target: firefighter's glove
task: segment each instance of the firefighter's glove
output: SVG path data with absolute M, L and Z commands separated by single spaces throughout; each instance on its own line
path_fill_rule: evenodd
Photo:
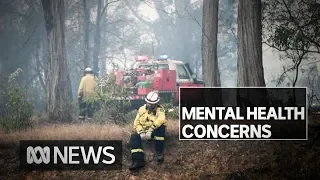
M 153 129 L 152 128 L 148 129 L 148 131 L 146 133 L 146 138 L 147 140 L 151 140 L 152 139 L 151 135 L 152 136 Z
M 147 140 L 146 137 L 147 139 L 146 134 L 146 132 L 142 132 L 139 134 L 141 138 L 141 140 Z

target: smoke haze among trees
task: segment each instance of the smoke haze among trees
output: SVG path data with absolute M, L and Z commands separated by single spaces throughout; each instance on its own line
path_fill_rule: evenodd
M 55 38 L 57 43 L 62 35 L 58 33 L 55 37 L 50 38 L 48 32 L 50 16 L 45 21 L 45 15 L 49 12 L 54 13 L 43 5 L 50 0 L 0 0 L 0 76 L 1 84 L 6 84 L 10 75 L 19 68 L 23 71 L 18 80 L 20 86 L 28 91 L 28 98 L 39 113 L 47 109 L 48 94 L 52 91 L 57 91 L 49 85 L 52 84 L 53 71 L 61 76 L 59 82 L 66 83 L 63 97 L 69 97 L 76 101 L 76 92 L 85 67 L 91 66 L 99 76 L 104 75 L 111 69 L 113 64 L 117 63 L 121 68 L 130 67 L 135 55 L 144 55 L 157 57 L 161 54 L 167 54 L 170 58 L 188 62 L 198 78 L 202 79 L 203 43 L 204 22 L 203 17 L 203 0 L 75 0 L 61 1 L 64 6 L 63 10 L 59 9 L 58 15 L 64 14 L 62 19 L 64 23 L 64 43 L 55 47 L 60 57 L 65 57 L 65 64 L 58 69 L 52 69 L 52 63 L 48 53 L 48 49 L 54 50 L 50 41 Z M 262 61 L 265 84 L 269 86 L 309 86 L 318 91 L 318 67 L 320 43 L 319 38 L 320 4 L 315 0 L 306 1 L 298 0 L 271 0 L 269 1 L 261 1 Z M 241 46 L 247 44 L 238 44 L 240 38 L 238 28 L 238 7 L 247 8 L 235 0 L 218 1 L 218 13 L 211 14 L 211 18 L 217 14 L 218 24 L 216 54 L 221 86 L 237 86 L 239 46 L 251 49 L 257 47 Z M 4 110 L 5 97 L 1 96 L 0 106 Z M 3 87 L 0 91 L 4 92 Z

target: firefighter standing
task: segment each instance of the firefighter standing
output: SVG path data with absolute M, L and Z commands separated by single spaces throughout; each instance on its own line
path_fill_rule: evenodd
M 146 104 L 139 108 L 138 112 L 134 121 L 134 127 L 136 132 L 131 135 L 130 142 L 131 149 L 132 165 L 130 165 L 129 170 L 135 170 L 141 168 L 145 165 L 145 157 L 142 145 L 142 140 L 146 140 L 149 141 L 154 140 L 155 146 L 155 150 L 154 159 L 158 162 L 163 162 L 164 156 L 163 157 L 165 135 L 166 125 L 166 117 L 163 108 L 158 104 L 159 100 L 159 96 L 157 92 L 151 92 L 145 97 Z
M 85 69 L 85 74 L 82 78 L 78 89 L 78 97 L 80 109 L 79 119 L 82 120 L 84 120 L 87 114 L 87 119 L 90 120 L 92 119 L 93 115 L 94 104 L 93 103 L 90 99 L 91 98 L 95 95 L 96 87 L 97 87 L 97 83 L 94 78 L 93 71 L 92 69 L 88 67 L 88 68 Z

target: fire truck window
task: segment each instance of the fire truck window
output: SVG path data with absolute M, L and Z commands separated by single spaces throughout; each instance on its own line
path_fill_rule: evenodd
M 151 68 L 153 66 L 151 65 L 140 65 L 139 68 Z
M 169 69 L 169 65 L 167 64 L 159 64 L 158 67 L 158 69 Z M 152 65 L 140 65 L 139 68 L 152 68 Z
M 168 64 L 159 64 L 158 69 L 169 69 L 169 68 Z
M 178 65 L 177 63 L 176 68 L 177 66 L 177 71 L 179 79 L 190 79 L 188 74 L 184 66 L 182 65 Z

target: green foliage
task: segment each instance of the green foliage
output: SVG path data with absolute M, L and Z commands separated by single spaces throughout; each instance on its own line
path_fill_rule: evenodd
M 135 118 L 137 114 L 137 110 L 131 110 L 131 102 L 127 98 L 131 92 L 126 89 L 127 88 L 123 88 L 115 83 L 114 77 L 103 77 L 99 79 L 97 77 L 96 81 L 99 82 L 99 87 L 96 91 L 96 95 L 87 100 L 87 101 L 92 103 L 96 105 L 96 111 L 94 114 L 93 121 L 98 123 L 111 122 L 117 124 L 125 124 L 132 123 Z M 174 107 L 172 103 L 164 103 L 162 105 L 166 114 L 167 118 L 172 119 L 176 119 L 178 116 L 176 108 Z
M 319 21 L 320 3 L 316 0 L 311 0 L 307 1 L 299 0 L 295 1 L 287 0 L 272 0 L 264 2 L 264 23 L 264 30 L 269 33 L 265 33 L 265 41 L 272 47 L 284 52 L 289 51 L 305 51 L 310 52 L 314 49 L 319 48 L 319 36 L 315 36 L 315 34 L 318 34 L 320 26 Z
M 308 48 L 308 43 L 301 32 L 294 29 L 292 29 L 285 27 L 278 27 L 280 28 L 276 29 L 274 34 L 271 38 L 275 46 L 281 49 L 290 49 L 288 48 L 297 49 L 304 49 Z
M 269 46 L 281 52 L 280 55 L 280 60 L 285 61 L 286 67 L 283 68 L 283 72 L 277 81 L 277 85 L 296 86 L 305 70 L 301 69 L 305 62 L 317 57 L 316 53 L 320 53 L 319 49 L 320 47 L 320 36 L 317 36 L 320 28 L 319 20 L 320 20 L 319 12 L 320 8 L 320 3 L 316 0 L 311 0 L 307 1 L 301 0 L 270 0 L 264 2 L 263 24 L 264 28 L 263 41 Z
M 272 37 L 273 42 L 274 40 L 275 45 L 280 47 L 281 48 L 286 48 L 289 44 L 294 32 L 291 32 L 293 31 L 284 27 L 279 27 L 279 29 L 276 29 L 274 35 L 274 37 Z
M 99 82 L 99 87 L 96 91 L 96 96 L 90 98 L 88 101 L 95 104 L 97 108 L 93 118 L 95 122 L 112 122 L 118 124 L 124 124 L 131 120 L 135 117 L 129 112 L 129 108 L 131 105 L 130 101 L 126 99 L 128 93 L 125 88 L 120 87 L 119 85 L 115 84 L 113 77 L 103 77 L 99 79 L 95 79 Z
M 163 107 L 167 118 L 172 119 L 177 119 L 178 117 L 177 107 L 176 109 L 175 105 L 174 107 L 172 103 L 164 103 L 166 104 L 162 104 L 162 108 Z
M 4 87 L 4 96 L 6 104 L 5 105 L 5 112 L 4 110 L 5 115 L 0 120 L 0 126 L 3 130 L 7 132 L 11 130 L 17 130 L 29 127 L 31 125 L 30 120 L 31 117 L 33 113 L 33 108 L 31 103 L 27 100 L 26 99 L 27 95 L 27 91 L 24 89 L 20 88 L 17 82 L 17 78 L 22 70 L 18 69 L 17 71 L 10 75 L 8 82 Z

